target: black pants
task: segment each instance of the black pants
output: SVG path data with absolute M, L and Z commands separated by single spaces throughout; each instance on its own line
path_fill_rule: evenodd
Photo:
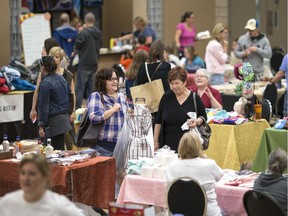
M 51 138 L 51 145 L 53 146 L 54 150 L 65 150 L 64 145 L 64 134 L 59 134 L 59 135 L 52 137 Z

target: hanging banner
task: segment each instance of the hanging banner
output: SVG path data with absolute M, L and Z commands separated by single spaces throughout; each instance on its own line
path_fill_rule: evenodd
M 25 120 L 24 119 L 24 95 L 22 94 L 14 94 L 12 95 L 0 95 L 0 123 L 19 121 Z

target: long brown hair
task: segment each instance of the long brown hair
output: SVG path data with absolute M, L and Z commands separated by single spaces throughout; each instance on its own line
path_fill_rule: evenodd
M 150 63 L 154 63 L 158 61 L 165 61 L 164 52 L 166 49 L 165 44 L 160 40 L 155 40 L 151 45 L 148 54 L 148 62 Z
M 128 80 L 132 80 L 136 78 L 140 65 L 145 63 L 146 62 L 148 57 L 148 53 L 144 50 L 139 50 L 135 53 L 132 64 L 131 65 L 125 75 Z

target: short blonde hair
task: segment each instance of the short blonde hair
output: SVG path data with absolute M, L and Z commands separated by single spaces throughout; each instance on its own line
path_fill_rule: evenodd
M 178 153 L 182 159 L 192 159 L 197 157 L 201 157 L 203 158 L 202 146 L 198 135 L 194 132 L 187 132 L 181 137 L 178 148 Z
M 39 171 L 47 180 L 47 187 L 49 187 L 51 186 L 50 177 L 51 171 L 50 173 L 50 168 L 47 161 L 46 157 L 42 156 L 44 155 L 39 155 L 33 153 L 27 154 L 22 158 L 22 159 L 19 164 L 19 167 L 20 173 L 25 164 L 32 163 L 36 165 Z
M 141 17 L 135 17 L 134 19 L 134 23 L 140 24 L 143 28 L 144 26 L 145 28 L 146 24 L 145 20 Z
M 229 28 L 222 23 L 218 23 L 218 25 L 217 23 L 213 29 L 212 34 L 213 38 L 217 40 L 218 41 L 220 41 L 221 34 L 223 31 L 228 29 Z
M 49 56 L 55 57 L 53 56 L 58 55 L 60 56 L 60 60 L 62 60 L 65 56 L 66 58 L 66 54 L 65 52 L 61 47 L 55 46 L 56 47 L 52 47 L 49 52 Z

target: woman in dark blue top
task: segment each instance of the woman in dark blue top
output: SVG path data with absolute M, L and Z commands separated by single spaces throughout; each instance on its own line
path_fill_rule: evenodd
M 51 138 L 51 143 L 54 149 L 60 150 L 64 150 L 64 133 L 72 129 L 69 122 L 68 107 L 69 109 L 68 95 L 68 91 L 69 87 L 65 79 L 61 76 L 55 73 L 57 66 L 53 57 L 49 56 L 44 56 L 41 60 L 41 71 L 44 76 L 41 82 L 39 87 L 38 102 L 38 117 L 39 135 L 42 137 Z

